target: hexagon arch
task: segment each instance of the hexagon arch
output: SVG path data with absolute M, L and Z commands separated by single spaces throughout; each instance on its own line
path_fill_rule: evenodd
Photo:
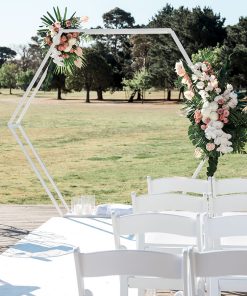
M 9 128 L 17 142 L 20 146 L 31 167 L 40 181 L 45 190 L 59 214 L 59 215 L 63 216 L 63 211 L 70 211 L 68 206 L 57 186 L 38 153 L 35 149 L 21 124 L 24 117 L 32 101 L 35 97 L 47 74 L 48 69 L 47 62 L 55 45 L 53 44 L 50 48 L 41 64 L 26 91 L 18 103 L 17 107 L 8 123 Z M 184 48 L 173 30 L 169 28 L 140 28 L 136 29 L 61 29 L 58 34 L 58 38 L 64 33 L 74 32 L 83 33 L 87 35 L 118 35 L 159 34 L 170 34 L 180 51 L 186 62 L 190 65 L 192 63 Z M 200 164 L 193 176 L 195 176 L 200 170 Z M 33 88 L 36 83 L 35 89 Z M 60 199 L 60 205 L 58 202 Z

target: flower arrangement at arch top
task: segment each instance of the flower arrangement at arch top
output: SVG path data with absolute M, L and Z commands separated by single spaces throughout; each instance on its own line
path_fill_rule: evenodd
M 63 33 L 60 37 L 58 33 L 61 28 L 66 29 L 77 29 L 81 28 L 81 23 L 84 22 L 84 23 L 88 21 L 88 17 L 85 16 L 80 18 L 75 16 L 75 12 L 67 19 L 67 7 L 62 17 L 58 7 L 56 8 L 53 7 L 54 13 L 54 17 L 51 13 L 47 12 L 47 15 L 43 15 L 41 19 L 43 23 L 42 29 L 37 30 L 42 38 L 43 36 L 43 46 L 45 47 L 50 46 L 54 43 L 55 46 L 52 52 L 51 56 L 53 61 L 56 65 L 55 72 L 58 73 L 64 73 L 68 72 L 71 73 L 75 67 L 81 68 L 84 64 L 83 51 L 82 47 L 80 45 L 81 34 L 77 32 Z
M 179 77 L 181 84 L 185 86 L 185 90 L 184 94 L 186 107 L 186 114 L 191 123 L 188 132 L 189 138 L 196 147 L 195 152 L 195 158 L 206 157 L 208 158 L 207 176 L 213 176 L 217 169 L 218 162 L 218 158 L 222 155 L 229 153 L 246 153 L 245 149 L 247 140 L 247 102 L 241 99 L 242 96 L 234 91 L 232 85 L 225 82 L 226 70 L 225 65 L 216 73 L 210 63 L 206 61 L 196 63 L 190 66 L 181 61 L 176 63 L 175 70 Z

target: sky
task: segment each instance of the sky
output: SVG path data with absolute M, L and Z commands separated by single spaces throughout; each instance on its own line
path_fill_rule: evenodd
M 7 46 L 13 48 L 19 45 L 27 44 L 32 36 L 36 35 L 37 30 L 41 22 L 40 17 L 45 14 L 47 10 L 51 12 L 53 6 L 58 6 L 63 12 L 67 6 L 69 15 L 76 11 L 76 16 L 83 16 L 85 15 L 89 17 L 89 21 L 85 27 L 87 28 L 94 27 L 98 25 L 102 25 L 102 14 L 116 7 L 118 7 L 132 14 L 137 24 L 147 24 L 152 17 L 168 3 L 175 8 L 182 6 L 190 8 L 197 6 L 204 7 L 211 7 L 216 14 L 220 13 L 221 17 L 226 18 L 225 25 L 231 25 L 236 24 L 241 16 L 247 16 L 247 0 L 172 0 L 167 1 L 165 0 L 91 0 L 87 1 L 79 0 L 0 0 L 1 5 L 0 14 L 0 28 L 1 37 L 0 46 Z

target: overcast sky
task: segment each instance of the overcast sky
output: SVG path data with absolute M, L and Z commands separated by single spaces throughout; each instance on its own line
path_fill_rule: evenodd
M 25 44 L 29 42 L 31 37 L 35 35 L 38 28 L 41 23 L 40 17 L 48 11 L 52 11 L 52 7 L 58 5 L 62 12 L 67 5 L 69 14 L 71 14 L 76 11 L 76 16 L 81 16 L 85 15 L 89 16 L 90 21 L 88 22 L 87 27 L 93 27 L 98 25 L 102 25 L 102 14 L 116 7 L 119 7 L 124 10 L 131 13 L 135 19 L 137 24 L 147 24 L 152 17 L 168 3 L 177 8 L 182 5 L 191 8 L 197 6 L 207 6 L 212 8 L 215 13 L 220 13 L 221 17 L 227 18 L 225 24 L 236 24 L 240 16 L 246 16 L 247 8 L 247 0 L 188 0 L 184 1 L 180 0 L 171 0 L 169 1 L 159 0 L 91 0 L 87 1 L 79 0 L 1 0 L 0 18 L 1 38 L 0 46 L 8 46 L 13 47 L 14 45 Z

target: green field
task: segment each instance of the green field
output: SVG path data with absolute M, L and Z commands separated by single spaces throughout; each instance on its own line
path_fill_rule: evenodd
M 165 176 L 191 176 L 199 163 L 193 156 L 194 149 L 187 136 L 188 121 L 181 112 L 182 104 L 169 103 L 162 101 L 129 104 L 125 101 L 111 101 L 112 97 L 125 99 L 125 93 L 106 94 L 107 101 L 101 102 L 93 100 L 91 104 L 85 104 L 82 98 L 82 94 L 68 94 L 63 97 L 67 100 L 56 101 L 54 93 L 48 93 L 40 92 L 32 104 L 24 119 L 23 126 L 57 184 L 65 199 L 69 201 L 71 197 L 82 194 L 95 194 L 97 203 L 113 202 L 130 203 L 130 191 L 135 191 L 139 194 L 146 192 L 146 176 L 158 177 Z M 11 97 L 6 90 L 2 90 L 0 97 L 0 141 L 1 145 L 0 166 L 0 203 L 34 204 L 41 203 L 50 203 L 50 200 L 7 127 L 7 123 L 16 106 L 21 94 L 16 91 Z M 216 177 L 247 177 L 247 157 L 243 155 L 228 155 L 220 158 L 219 167 Z M 156 98 L 162 98 L 163 93 L 147 94 Z M 206 178 L 205 166 L 199 177 Z

